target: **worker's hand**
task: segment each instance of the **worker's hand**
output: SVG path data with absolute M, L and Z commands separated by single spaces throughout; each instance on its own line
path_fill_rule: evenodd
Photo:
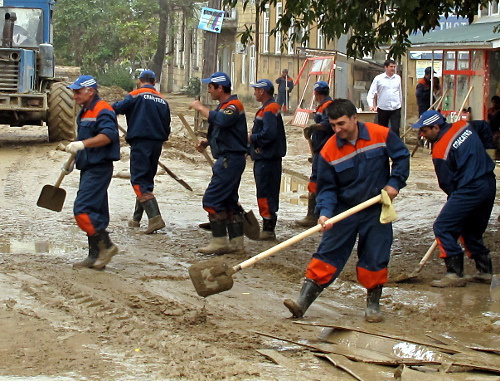
M 66 169 L 66 164 L 63 165 L 61 169 L 62 172 L 66 175 L 70 174 L 74 169 L 75 165 L 75 161 L 73 160 L 70 165 Z
M 303 133 L 304 136 L 307 140 L 311 139 L 312 134 L 314 129 L 313 130 L 313 125 L 311 125 L 304 128 Z
M 201 111 L 199 110 L 204 107 L 203 103 L 202 102 L 198 100 L 194 100 L 189 106 L 188 108 L 191 109 L 193 109 L 197 111 Z
M 73 153 L 71 154 L 75 154 L 79 151 L 85 149 L 85 145 L 84 145 L 83 141 L 76 141 L 68 144 L 65 148 L 66 152 Z
M 320 224 L 322 225 L 322 229 L 321 231 L 323 232 L 332 228 L 333 226 L 333 224 L 331 223 L 326 223 L 326 221 L 330 218 L 325 216 L 320 216 L 320 217 L 318 220 L 318 224 Z
M 375 106 L 371 106 L 370 109 L 370 111 L 377 111 L 377 107 Z
M 383 188 L 387 193 L 391 200 L 392 201 L 399 193 L 399 191 L 393 187 L 388 185 Z
M 196 146 L 196 150 L 201 153 L 203 153 L 208 146 L 208 141 L 206 140 L 201 140 Z

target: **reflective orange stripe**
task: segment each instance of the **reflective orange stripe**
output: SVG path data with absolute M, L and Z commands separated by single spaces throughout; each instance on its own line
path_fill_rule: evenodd
M 357 274 L 358 280 L 366 289 L 370 289 L 376 286 L 385 284 L 387 282 L 388 274 L 387 268 L 377 271 L 370 271 L 361 267 L 357 267 Z
M 445 251 L 443 247 L 442 246 L 440 239 L 436 238 L 438 248 L 440 252 L 440 258 L 446 258 L 447 256 Z
M 309 182 L 308 185 L 308 191 L 312 193 L 316 193 L 317 191 L 317 183 L 313 182 Z
M 337 268 L 320 260 L 314 257 L 309 264 L 306 271 L 306 278 L 313 280 L 320 285 L 329 283 L 332 279 L 334 274 L 337 272 Z
M 468 249 L 465 244 L 465 241 L 463 237 L 461 236 L 460 235 L 459 240 L 461 243 L 468 258 L 471 258 L 472 256 L 471 252 Z
M 89 216 L 86 212 L 82 214 L 74 216 L 77 223 L 77 224 L 80 228 L 82 230 L 87 233 L 87 235 L 91 236 L 95 234 L 96 233 L 95 228 L 94 228 Z
M 269 207 L 267 198 L 261 198 L 257 200 L 258 202 L 259 211 L 261 216 L 264 217 L 270 218 L 271 216 L 270 212 L 269 211 Z
M 216 210 L 214 208 L 208 207 L 203 207 L 203 209 L 207 211 L 210 214 L 217 214 Z
M 138 185 L 133 185 L 133 189 L 137 197 L 141 197 L 142 195 L 142 191 L 141 193 L 140 186 Z

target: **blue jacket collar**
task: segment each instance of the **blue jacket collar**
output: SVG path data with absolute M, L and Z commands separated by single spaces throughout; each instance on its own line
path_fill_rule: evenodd
M 364 122 L 359 122 L 357 123 L 358 129 L 358 138 L 356 139 L 371 140 L 369 132 Z M 339 149 L 343 147 L 344 145 L 348 143 L 348 141 L 344 139 L 339 138 L 336 134 L 337 145 Z

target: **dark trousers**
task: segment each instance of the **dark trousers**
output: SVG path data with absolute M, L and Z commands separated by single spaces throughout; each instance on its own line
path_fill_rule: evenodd
M 229 154 L 223 157 L 219 157 L 216 161 L 212 169 L 212 178 L 207 188 L 203 197 L 203 207 L 208 213 L 215 214 L 225 212 L 236 214 L 244 212 L 239 203 L 239 196 L 238 191 L 242 174 L 245 169 L 246 161 L 244 154 Z
M 394 110 L 383 110 L 379 108 L 377 110 L 377 123 L 383 126 L 388 127 L 399 136 L 401 135 L 399 133 L 401 121 L 401 108 Z
M 257 194 L 257 199 L 259 208 L 259 212 L 262 217 L 269 218 L 274 218 L 279 208 L 279 195 L 281 182 L 282 166 L 282 158 L 277 159 L 268 159 L 256 160 L 254 163 L 254 176 L 256 184 Z
M 74 213 L 78 226 L 89 235 L 94 235 L 96 231 L 107 229 L 109 222 L 108 189 L 113 173 L 113 165 L 111 161 L 109 164 L 95 166 L 81 171 L 79 189 L 74 204 Z
M 435 235 L 441 251 L 441 257 L 447 257 L 455 255 L 463 255 L 463 251 L 458 241 L 461 238 L 468 255 L 479 255 L 488 254 L 489 250 L 484 245 L 482 238 L 487 226 L 491 213 L 495 199 L 496 187 L 495 178 L 492 174 L 488 174 L 477 180 L 471 184 L 452 193 L 443 207 L 433 226 Z
M 131 183 L 137 196 L 140 197 L 147 193 L 153 192 L 154 186 L 154 178 L 157 171 L 158 161 L 162 151 L 163 142 L 156 140 L 134 140 L 130 146 L 130 165 Z

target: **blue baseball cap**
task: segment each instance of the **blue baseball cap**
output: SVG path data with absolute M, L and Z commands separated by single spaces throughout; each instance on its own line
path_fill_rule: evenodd
M 139 76 L 139 79 L 150 79 L 155 80 L 156 77 L 154 72 L 151 70 L 143 70 Z
M 418 129 L 424 127 L 428 126 L 441 125 L 445 123 L 445 117 L 441 114 L 435 110 L 428 110 L 423 113 L 420 117 L 418 121 L 412 125 L 412 128 Z
M 266 79 L 262 79 L 252 85 L 250 85 L 250 87 L 259 88 L 261 88 L 265 90 L 274 90 L 274 88 L 273 84 L 270 80 Z
M 91 87 L 97 90 L 98 86 L 97 82 L 93 76 L 89 75 L 83 75 L 79 77 L 72 84 L 67 86 L 68 88 L 76 90 L 83 88 Z
M 222 72 L 215 72 L 215 73 L 211 75 L 211 77 L 203 79 L 202 80 L 203 83 L 211 83 L 218 84 L 222 86 L 230 87 L 231 86 L 231 82 L 229 77 L 226 73 Z
M 329 86 L 327 82 L 323 81 L 317 81 L 313 86 L 313 90 L 321 91 L 324 90 L 329 90 Z

